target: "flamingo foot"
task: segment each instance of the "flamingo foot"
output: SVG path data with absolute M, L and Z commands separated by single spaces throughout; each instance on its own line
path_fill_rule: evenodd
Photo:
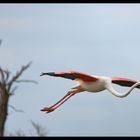
M 48 107 L 43 107 L 45 108 L 41 109 L 41 111 L 46 111 L 44 112 L 49 113 L 55 110 L 54 108 Z

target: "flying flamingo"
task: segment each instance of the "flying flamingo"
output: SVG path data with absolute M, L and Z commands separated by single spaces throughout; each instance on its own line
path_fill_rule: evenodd
M 53 105 L 49 107 L 45 107 L 40 111 L 44 111 L 47 113 L 51 112 L 58 108 L 60 106 L 71 97 L 76 94 L 82 92 L 86 91 L 89 92 L 98 92 L 102 91 L 106 89 L 114 95 L 114 96 L 122 98 L 125 97 L 130 94 L 130 93 L 135 87 L 140 89 L 140 83 L 134 80 L 129 79 L 125 78 L 120 78 L 116 77 L 112 78 L 104 76 L 100 76 L 90 75 L 84 73 L 73 71 L 70 71 L 66 72 L 54 72 L 42 73 L 40 76 L 46 75 L 60 77 L 69 79 L 73 80 L 78 81 L 79 84 L 76 86 L 70 89 L 66 95 Z M 117 84 L 121 86 L 123 86 L 132 87 L 125 93 L 120 93 L 115 90 L 112 85 L 112 83 Z

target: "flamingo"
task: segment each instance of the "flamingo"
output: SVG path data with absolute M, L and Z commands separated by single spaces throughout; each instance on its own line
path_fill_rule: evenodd
M 66 72 L 52 72 L 44 73 L 42 72 L 40 76 L 42 76 L 46 75 L 60 77 L 70 79 L 78 82 L 79 84 L 76 86 L 72 88 L 68 91 L 66 95 L 53 105 L 49 107 L 44 107 L 44 108 L 40 110 L 43 111 L 47 113 L 49 113 L 53 111 L 63 104 L 65 102 L 71 97 L 78 93 L 85 92 L 83 91 L 91 92 L 95 92 L 93 93 L 99 92 L 105 90 L 107 90 L 115 96 L 118 97 L 122 98 L 128 96 L 130 93 L 134 88 L 139 88 L 140 90 L 140 82 L 131 79 L 115 77 L 111 78 L 112 77 L 102 76 L 90 75 L 88 74 L 75 71 L 68 71 Z M 131 87 L 130 88 L 126 93 L 120 93 L 118 92 L 113 88 L 112 83 L 117 84 L 121 86 Z

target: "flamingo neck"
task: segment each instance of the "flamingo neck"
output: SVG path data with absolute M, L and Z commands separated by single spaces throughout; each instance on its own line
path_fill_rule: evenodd
M 120 93 L 115 90 L 112 86 L 110 82 L 110 84 L 107 84 L 106 89 L 114 95 L 114 96 L 122 98 L 128 96 L 134 88 L 138 86 L 139 84 L 140 86 L 140 83 L 138 82 L 136 83 L 132 86 L 130 88 L 126 93 Z

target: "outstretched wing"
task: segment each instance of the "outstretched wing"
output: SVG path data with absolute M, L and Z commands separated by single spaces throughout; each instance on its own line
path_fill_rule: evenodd
M 39 76 L 47 75 L 52 76 L 61 77 L 73 80 L 78 79 L 82 80 L 86 82 L 93 82 L 99 79 L 97 79 L 97 78 L 84 73 L 73 71 L 69 71 L 67 72 L 53 72 L 43 73 Z
M 123 78 L 114 77 L 113 79 L 112 77 L 112 83 L 117 84 L 121 86 L 125 86 L 130 87 L 134 85 L 134 84 L 138 82 L 136 81 L 131 79 Z M 140 88 L 140 85 L 136 87 L 136 88 Z

